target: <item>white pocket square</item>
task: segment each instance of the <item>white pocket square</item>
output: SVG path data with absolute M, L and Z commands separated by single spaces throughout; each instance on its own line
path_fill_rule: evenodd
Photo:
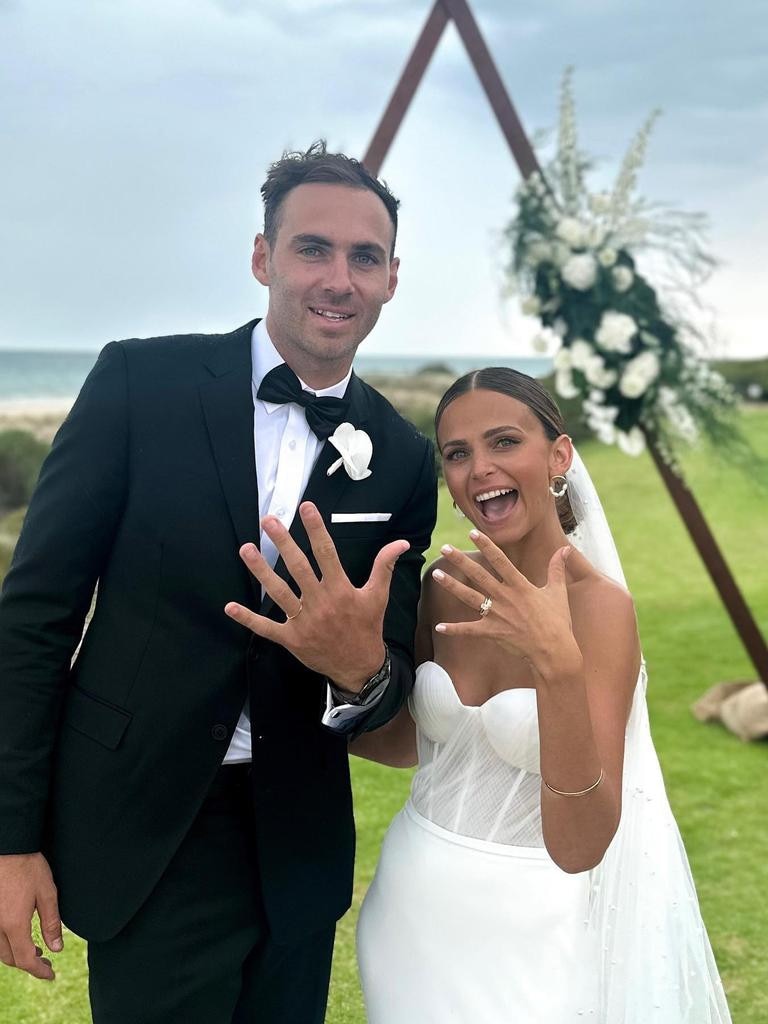
M 331 523 L 347 523 L 370 522 L 385 522 L 390 520 L 392 513 L 378 512 L 373 512 L 369 513 L 332 513 L 331 518 Z

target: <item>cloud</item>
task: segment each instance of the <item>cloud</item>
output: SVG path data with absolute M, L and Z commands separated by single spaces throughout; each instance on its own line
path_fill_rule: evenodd
M 0 251 L 4 297 L 0 309 L 0 345 L 51 342 L 97 346 L 110 336 L 229 326 L 263 309 L 265 297 L 248 274 L 248 248 L 261 219 L 257 190 L 267 165 L 286 147 L 302 147 L 320 135 L 353 154 L 362 155 L 429 10 L 432 0 L 168 0 L 113 0 L 107 5 L 78 0 L 0 0 L 0 128 L 7 143 L 0 169 L 0 216 L 8 241 Z M 659 104 L 666 110 L 652 141 L 640 186 L 650 196 L 708 210 L 738 274 L 739 242 L 766 201 L 766 23 L 760 2 L 737 0 L 706 12 L 689 0 L 674 5 L 558 0 L 517 10 L 505 0 L 474 0 L 472 5 L 515 104 L 528 130 L 555 124 L 559 81 L 564 65 L 576 64 L 575 86 L 583 146 L 605 160 L 596 173 L 608 178 L 646 112 Z M 494 240 L 509 211 L 517 173 L 454 27 L 448 29 L 382 171 L 402 200 L 403 284 L 369 344 L 399 352 L 444 345 L 499 350 L 521 342 L 498 297 L 499 253 Z

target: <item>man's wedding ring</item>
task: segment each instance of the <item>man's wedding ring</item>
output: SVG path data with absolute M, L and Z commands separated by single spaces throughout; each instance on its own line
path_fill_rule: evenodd
M 286 621 L 290 621 L 296 619 L 300 615 L 303 610 L 303 603 L 301 599 L 299 599 L 299 607 L 295 614 L 291 615 L 286 615 Z
M 493 602 L 490 596 L 486 596 L 482 602 L 479 609 L 479 612 L 482 618 L 483 617 L 487 616 L 492 607 Z

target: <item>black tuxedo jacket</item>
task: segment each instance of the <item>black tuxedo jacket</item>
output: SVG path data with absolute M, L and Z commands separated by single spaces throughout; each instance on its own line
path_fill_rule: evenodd
M 327 925 L 346 911 L 351 898 L 354 834 L 346 739 L 321 725 L 325 682 L 278 646 L 254 637 L 222 612 L 227 600 L 259 608 L 261 591 L 238 557 L 239 544 L 259 537 L 257 482 L 254 455 L 250 323 L 231 334 L 113 342 L 103 350 L 44 465 L 0 599 L 0 853 L 44 851 L 51 861 L 65 923 L 84 937 L 101 940 L 114 936 L 142 904 L 179 846 L 222 760 L 247 695 L 250 699 L 258 857 L 266 911 L 276 939 Z M 377 728 L 395 713 L 412 685 L 414 628 L 421 567 L 435 519 L 435 477 L 432 444 L 399 416 L 383 397 L 352 375 L 350 421 L 370 434 L 373 443 L 372 476 L 355 482 L 341 469 L 328 478 L 326 470 L 338 453 L 325 444 L 303 497 L 318 503 L 351 581 L 362 586 L 383 543 L 403 537 L 412 544 L 395 569 L 383 632 L 394 662 L 392 681 L 383 700 L 364 720 L 363 729 Z M 330 524 L 333 512 L 392 512 L 389 522 Z M 71 665 L 95 588 L 97 593 L 92 621 Z M 297 516 L 291 533 L 306 551 L 308 540 Z M 268 599 L 261 610 L 282 618 Z

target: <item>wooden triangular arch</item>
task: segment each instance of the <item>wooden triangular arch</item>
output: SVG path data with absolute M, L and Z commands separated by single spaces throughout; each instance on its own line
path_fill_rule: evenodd
M 436 0 L 362 160 L 369 169 L 377 176 L 447 25 L 453 21 L 520 172 L 525 177 L 542 170 L 467 1 L 463 0 Z M 648 446 L 655 464 L 744 645 L 761 679 L 768 687 L 768 647 L 744 599 L 694 496 L 682 479 L 673 473 L 662 457 L 652 437 L 647 436 Z
M 524 177 L 540 169 L 537 159 L 483 37 L 466 0 L 436 0 L 365 155 L 363 161 L 372 172 L 377 174 L 417 90 L 446 27 L 453 20 L 515 161 Z

